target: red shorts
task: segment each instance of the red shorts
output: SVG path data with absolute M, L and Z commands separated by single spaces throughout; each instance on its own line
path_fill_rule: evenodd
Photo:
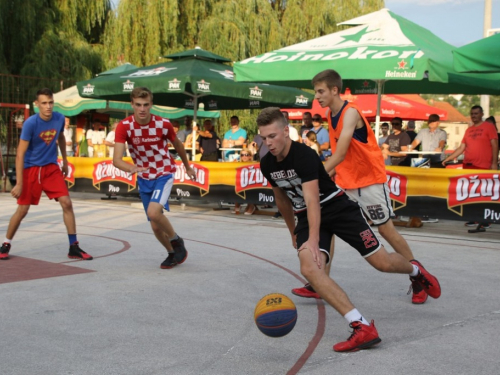
M 21 195 L 16 202 L 20 205 L 38 205 L 43 190 L 49 199 L 56 199 L 60 197 L 69 195 L 68 189 L 61 170 L 59 166 L 55 164 L 50 164 L 40 167 L 33 167 L 25 168 L 23 172 L 23 187 Z

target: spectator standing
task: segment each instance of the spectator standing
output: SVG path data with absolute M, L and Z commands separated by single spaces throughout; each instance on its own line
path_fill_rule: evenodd
M 241 158 L 241 162 L 253 162 L 254 160 L 254 156 L 252 152 L 248 149 L 243 149 L 240 154 Z M 253 215 L 255 212 L 257 208 L 255 204 L 249 203 L 246 208 L 244 212 L 245 215 Z M 231 212 L 237 214 L 239 214 L 241 205 L 240 203 L 235 203 L 234 208 Z
M 454 152 L 443 160 L 442 164 L 445 166 L 447 162 L 454 159 L 463 153 L 464 154 L 463 169 L 481 169 L 498 170 L 498 135 L 491 123 L 482 120 L 483 114 L 482 106 L 476 105 L 471 108 L 470 113 L 472 124 L 466 131 L 461 144 Z M 483 222 L 478 225 L 484 229 L 488 229 L 490 227 L 489 223 Z M 475 226 L 479 223 L 471 222 L 467 222 L 465 226 Z
M 295 141 L 300 142 L 301 137 L 300 137 L 298 132 L 296 128 L 291 125 L 289 119 L 289 113 L 286 111 L 282 111 L 283 114 L 287 122 L 289 129 L 289 136 L 292 141 Z
M 312 132 L 313 130 L 316 134 L 317 141 L 320 146 L 320 157 L 323 162 L 331 155 L 330 148 L 330 143 L 328 130 L 323 127 L 322 122 L 322 118 L 320 114 L 315 114 L 312 118 L 313 127 Z M 306 136 L 307 138 L 307 133 Z
M 391 161 L 391 164 L 397 166 L 405 159 L 407 155 L 399 152 L 408 150 L 408 146 L 411 142 L 410 137 L 406 133 L 402 131 L 402 119 L 399 117 L 394 117 L 391 122 L 393 133 L 389 135 L 383 145 L 382 151 L 385 159 L 390 157 Z
M 187 135 L 184 145 L 189 160 L 192 160 L 193 140 L 193 133 L 194 135 L 194 139 L 195 159 L 193 160 L 200 161 L 201 157 L 200 147 L 199 142 L 199 130 L 198 125 L 195 125 L 191 127 L 193 131 Z
M 74 156 L 74 151 L 73 134 L 73 130 L 70 126 L 70 119 L 67 117 L 65 117 L 64 135 L 66 143 L 65 142 L 66 151 L 66 155 L 70 157 Z
M 443 130 L 439 128 L 440 122 L 440 117 L 436 114 L 431 114 L 428 119 L 428 128 L 421 129 L 411 144 L 411 149 L 415 149 L 420 145 L 423 152 L 427 151 L 434 152 L 440 152 L 440 154 L 422 154 L 422 157 L 430 159 L 430 167 L 437 168 L 443 168 L 442 162 L 445 158 L 445 152 L 444 154 L 447 138 L 447 133 Z
M 108 148 L 108 153 L 110 158 L 113 158 L 114 154 L 115 138 L 115 131 L 118 124 L 118 122 L 114 122 L 112 125 L 111 129 L 106 136 L 104 143 Z
M 100 145 L 103 145 L 105 137 L 105 133 L 102 129 L 101 121 L 95 120 L 92 125 L 92 129 L 87 130 L 86 138 L 88 143 L 88 157 L 103 157 L 104 155 L 99 156 L 98 154 Z
M 303 119 L 303 124 L 300 129 L 300 134 L 302 142 L 304 142 L 308 132 L 313 129 L 312 116 L 310 112 L 305 112 L 304 111 L 302 121 Z
M 203 122 L 204 130 L 199 132 L 199 144 L 200 150 L 202 154 L 201 161 L 218 161 L 218 149 L 220 144 L 220 140 L 214 130 L 214 127 L 211 120 L 208 119 Z
M 406 128 L 406 133 L 410 138 L 411 141 L 413 142 L 413 141 L 417 135 L 417 134 L 415 131 L 415 121 L 411 120 L 409 121 L 408 122 Z
M 379 147 L 382 151 L 383 145 L 383 144 L 386 140 L 389 134 L 389 123 L 385 122 L 381 124 L 382 137 L 379 137 L 378 142 Z M 391 161 L 390 157 L 386 157 L 388 158 L 384 158 L 384 162 L 386 166 L 391 165 Z

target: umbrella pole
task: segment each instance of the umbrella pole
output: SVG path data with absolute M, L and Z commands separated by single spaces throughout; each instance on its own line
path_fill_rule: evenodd
M 378 143 L 379 138 L 380 122 L 381 101 L 382 93 L 383 80 L 378 80 L 377 83 L 377 104 L 376 113 L 375 132 L 375 136 Z
M 193 96 L 194 102 L 193 118 L 192 129 L 192 161 L 195 161 L 196 141 L 195 125 L 196 127 L 197 125 L 197 109 L 198 105 L 197 96 Z

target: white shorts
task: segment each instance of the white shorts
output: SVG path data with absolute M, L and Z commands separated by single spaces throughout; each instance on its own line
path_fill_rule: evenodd
M 381 225 L 386 223 L 394 214 L 392 209 L 389 189 L 387 183 L 377 184 L 367 186 L 362 188 L 345 190 L 346 193 L 350 199 L 357 202 L 367 217 L 372 221 L 374 225 Z

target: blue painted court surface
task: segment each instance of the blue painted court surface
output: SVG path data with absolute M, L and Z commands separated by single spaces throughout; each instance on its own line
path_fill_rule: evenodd
M 407 291 L 410 284 L 406 276 L 383 274 L 373 269 L 352 249 L 338 239 L 332 274 L 367 320 L 373 319 L 383 342 L 373 349 L 347 354 L 334 353 L 331 346 L 351 335 L 346 320 L 320 300 L 302 299 L 291 294 L 290 289 L 302 285 L 298 260 L 283 220 L 261 215 L 234 215 L 228 210 L 214 211 L 211 205 L 186 202 L 185 209 L 174 203 L 168 216 L 179 234 L 184 238 L 189 255 L 185 263 L 170 270 L 159 269 L 167 253 L 154 238 L 139 200 L 120 198 L 116 201 L 101 201 L 98 196 L 76 194 L 73 198 L 81 247 L 95 258 L 90 262 L 67 259 L 68 243 L 59 205 L 43 197 L 40 206 L 33 207 L 21 226 L 12 245 L 11 260 L 0 262 L 0 375 L 91 375 L 284 374 L 416 374 L 498 374 L 500 366 L 499 344 L 500 316 L 500 225 L 494 225 L 485 233 L 469 234 L 462 222 L 444 221 L 429 223 L 418 229 L 399 228 L 420 261 L 439 278 L 443 295 L 422 305 L 412 305 Z M 275 292 L 290 296 L 297 308 L 298 316 L 294 330 L 283 338 L 269 338 L 258 330 L 253 319 L 255 305 L 265 295 Z M 2 241 L 10 218 L 17 206 L 9 194 L 0 193 L 0 236 Z

